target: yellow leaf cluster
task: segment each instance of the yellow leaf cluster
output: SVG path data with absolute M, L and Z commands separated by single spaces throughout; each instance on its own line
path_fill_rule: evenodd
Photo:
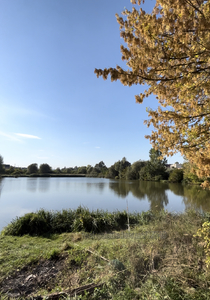
M 135 96 L 136 102 L 142 103 L 146 97 L 152 94 L 156 95 L 160 105 L 157 110 L 148 110 L 149 119 L 145 121 L 147 126 L 152 125 L 154 129 L 148 137 L 154 148 L 159 148 L 163 155 L 172 155 L 177 152 L 181 152 L 196 168 L 197 176 L 202 177 L 210 177 L 210 60 L 210 0 L 156 0 L 156 4 L 151 14 L 146 13 L 140 6 L 138 11 L 135 7 L 130 11 L 126 10 L 122 13 L 123 17 L 116 15 L 120 28 L 120 33 L 127 46 L 121 46 L 122 59 L 126 61 L 129 69 L 125 70 L 119 66 L 103 70 L 95 69 L 97 77 L 102 76 L 106 80 L 110 74 L 112 81 L 120 80 L 122 84 L 130 86 L 134 84 L 147 84 L 148 88 L 145 93 Z M 140 5 L 141 1 L 132 0 L 131 3 Z M 165 107 L 172 108 L 166 111 Z
M 194 237 L 198 237 L 201 238 L 204 246 L 204 250 L 206 255 L 206 264 L 209 269 L 210 265 L 210 222 L 205 222 L 202 224 L 202 228 L 199 229 Z

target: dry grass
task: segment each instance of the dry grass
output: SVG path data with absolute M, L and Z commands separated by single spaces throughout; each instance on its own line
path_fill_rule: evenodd
M 130 232 L 124 231 L 95 236 L 87 235 L 83 232 L 62 234 L 49 239 L 30 237 L 1 237 L 5 249 L 1 253 L 0 261 L 2 265 L 1 276 L 5 278 L 8 272 L 12 273 L 15 269 L 23 267 L 23 259 L 26 255 L 26 248 L 29 255 L 27 262 L 34 258 L 35 254 L 41 258 L 56 259 L 56 256 L 65 256 L 65 262 L 61 271 L 45 288 L 38 289 L 36 294 L 48 295 L 56 292 L 74 289 L 91 283 L 98 284 L 104 283 L 103 287 L 97 289 L 89 295 L 83 295 L 81 299 L 143 299 L 205 300 L 210 299 L 210 273 L 206 267 L 202 241 L 193 237 L 207 216 L 202 216 L 194 212 L 188 212 L 184 214 L 170 214 L 165 211 L 155 217 L 157 218 L 146 224 L 133 228 Z M 20 243 L 22 251 L 18 251 L 19 263 L 13 258 Z M 111 262 L 123 263 L 124 269 L 118 269 L 118 265 Z M 35 244 L 40 245 L 35 253 Z M 8 268 L 6 260 L 12 267 Z M 41 253 L 41 248 L 47 251 Z

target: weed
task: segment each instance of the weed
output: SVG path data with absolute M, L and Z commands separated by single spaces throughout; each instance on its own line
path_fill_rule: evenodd
M 53 259 L 51 260 L 56 259 L 60 256 L 59 255 L 60 251 L 59 250 L 54 248 L 54 249 L 51 250 L 48 255 L 48 259 Z

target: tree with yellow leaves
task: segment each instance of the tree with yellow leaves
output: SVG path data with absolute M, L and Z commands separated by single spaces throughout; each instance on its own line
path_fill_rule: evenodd
M 161 151 L 163 156 L 172 155 L 179 152 L 187 158 L 196 168 L 198 177 L 206 176 L 210 178 L 210 52 L 210 0 L 157 0 L 151 14 L 146 13 L 141 7 L 141 0 L 131 0 L 132 4 L 138 4 L 140 9 L 138 11 L 134 5 L 132 11 L 124 10 L 121 16 L 115 15 L 120 26 L 120 34 L 127 46 L 121 45 L 122 60 L 126 61 L 128 69 L 126 70 L 119 66 L 103 70 L 95 69 L 97 77 L 102 76 L 106 80 L 110 74 L 112 81 L 120 80 L 122 84 L 130 86 L 134 84 L 147 85 L 145 92 L 135 96 L 136 102 L 142 103 L 145 98 L 154 93 L 160 104 L 156 110 L 148 109 L 149 120 L 145 121 L 148 127 L 153 124 L 154 129 L 148 137 L 153 146 Z

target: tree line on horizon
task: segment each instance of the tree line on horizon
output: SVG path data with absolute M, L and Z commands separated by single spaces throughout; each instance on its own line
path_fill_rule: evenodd
M 15 176 L 21 176 L 28 175 L 26 176 L 46 175 L 50 176 L 51 174 L 58 175 L 84 175 L 87 177 L 98 177 L 114 179 L 135 180 L 151 181 L 155 181 L 168 180 L 172 182 L 181 182 L 183 181 L 191 183 L 198 182 L 202 182 L 206 179 L 199 179 L 196 174 L 191 173 L 191 167 L 189 162 L 184 162 L 184 169 L 172 169 L 168 168 L 167 162 L 166 158 L 161 159 L 161 151 L 151 148 L 149 152 L 149 160 L 145 161 L 140 159 L 132 164 L 124 157 L 116 162 L 108 168 L 102 160 L 94 166 L 91 165 L 75 167 L 68 167 L 52 169 L 50 165 L 46 163 L 41 164 L 38 168 L 38 163 L 32 163 L 26 169 L 12 167 L 12 166 L 8 169 L 3 168 L 3 159 L 0 155 L 0 174 L 10 175 Z

